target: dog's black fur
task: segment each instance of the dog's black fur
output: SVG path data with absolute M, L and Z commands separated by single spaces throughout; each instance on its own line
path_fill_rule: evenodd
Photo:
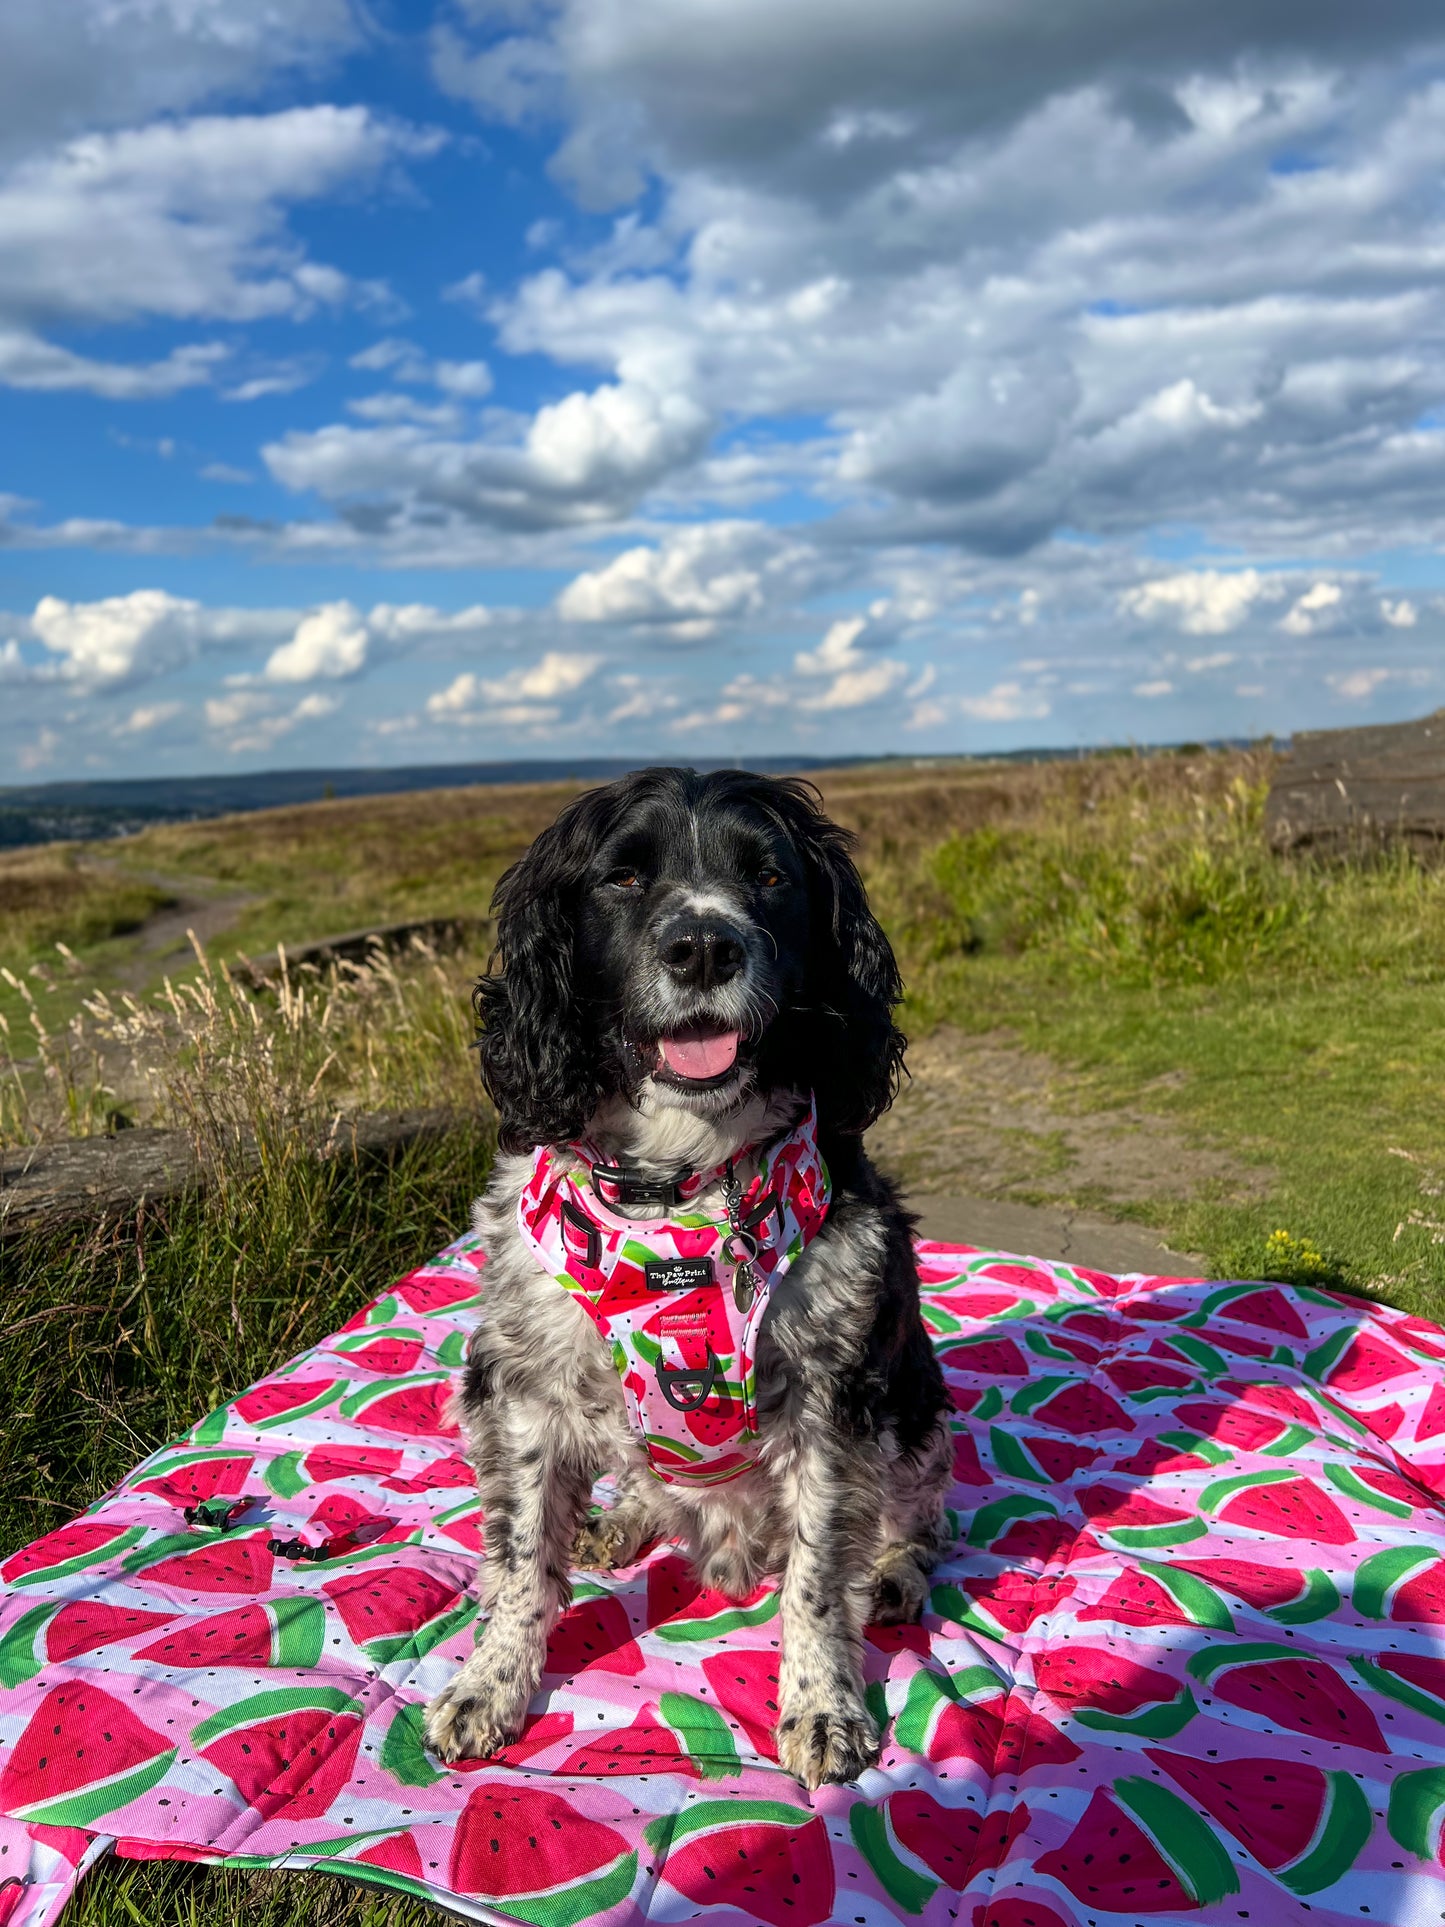
M 905 1043 L 892 1018 L 902 990 L 891 947 L 869 908 L 847 834 L 827 819 L 809 785 L 744 773 L 649 769 L 576 799 L 501 881 L 497 894 L 499 968 L 477 986 L 483 1080 L 498 1110 L 502 1157 L 478 1216 L 487 1251 L 488 1316 L 473 1341 L 459 1411 L 486 1504 L 490 1627 L 475 1656 L 428 1710 L 430 1739 L 446 1758 L 489 1752 L 516 1732 L 540 1676 L 546 1633 L 568 1598 L 568 1563 L 627 1564 L 651 1536 L 685 1537 L 707 1582 L 738 1595 L 769 1571 L 783 1574 L 779 1757 L 808 1784 L 853 1777 L 877 1755 L 877 1737 L 861 1696 L 861 1627 L 865 1617 L 914 1618 L 947 1540 L 942 1504 L 952 1462 L 946 1391 L 921 1321 L 910 1218 L 863 1150 L 862 1135 L 895 1094 Z M 773 1295 L 757 1349 L 761 1467 L 717 1488 L 661 1486 L 628 1428 L 619 1383 L 595 1328 L 536 1263 L 518 1235 L 514 1210 L 535 1147 L 580 1140 L 655 1174 L 715 1169 L 746 1146 L 789 1129 L 813 1092 L 834 1192 L 827 1224 Z M 658 1040 L 710 1030 L 742 1033 L 730 1071 L 698 1083 L 674 1075 Z M 593 1477 L 608 1468 L 621 1474 L 617 1508 L 588 1525 L 584 1506 Z

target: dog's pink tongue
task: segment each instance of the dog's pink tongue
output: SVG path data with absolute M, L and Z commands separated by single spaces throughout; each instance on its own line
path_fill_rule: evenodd
M 690 1079 L 704 1080 L 720 1076 L 730 1069 L 736 1059 L 740 1035 L 736 1030 L 713 1034 L 695 1034 L 659 1040 L 659 1048 L 664 1064 L 677 1075 Z

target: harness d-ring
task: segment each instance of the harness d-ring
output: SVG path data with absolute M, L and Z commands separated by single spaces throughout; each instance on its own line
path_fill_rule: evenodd
M 667 1402 L 680 1412 L 688 1413 L 699 1409 L 711 1394 L 717 1381 L 720 1363 L 709 1344 L 705 1366 L 696 1368 L 688 1367 L 668 1368 L 659 1363 L 656 1369 L 657 1382 Z M 694 1385 L 698 1390 L 690 1393 L 683 1389 Z

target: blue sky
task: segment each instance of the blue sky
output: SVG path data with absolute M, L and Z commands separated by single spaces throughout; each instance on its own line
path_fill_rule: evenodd
M 8 0 L 0 32 L 0 780 L 612 753 L 653 757 L 948 750 L 1248 734 L 1414 714 L 1445 702 L 1445 219 L 1445 36 L 1435 4 L 1219 0 L 1205 15 L 1122 0 L 896 0 L 442 0 Z

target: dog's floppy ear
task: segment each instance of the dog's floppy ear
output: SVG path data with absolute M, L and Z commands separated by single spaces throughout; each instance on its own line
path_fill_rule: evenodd
M 491 905 L 497 918 L 497 947 L 487 973 L 476 986 L 473 1000 L 480 1026 L 481 1079 L 499 1114 L 499 1142 L 504 1151 L 525 1152 L 540 1144 L 563 1142 L 578 1135 L 603 1093 L 596 1049 L 589 1039 L 593 1027 L 583 1022 L 574 977 L 574 930 L 578 889 L 594 842 L 586 795 L 568 807 L 501 878 Z
M 793 778 L 775 783 L 774 796 L 786 828 L 808 871 L 811 931 L 806 1008 L 808 1068 L 822 1125 L 845 1135 L 861 1135 L 891 1103 L 899 1084 L 906 1040 L 893 1021 L 893 1011 L 903 996 L 901 979 L 889 940 L 869 908 L 866 892 L 852 855 L 855 838 L 825 815 L 813 787 Z
M 821 1122 L 846 1135 L 861 1135 L 890 1106 L 898 1087 L 907 1040 L 893 1022 L 893 1013 L 902 996 L 902 983 L 890 942 L 868 905 L 866 892 L 851 854 L 852 838 L 832 823 L 807 855 L 817 874 L 820 917 L 815 911 L 814 976 L 827 1035 L 818 1054 L 815 1088 Z

